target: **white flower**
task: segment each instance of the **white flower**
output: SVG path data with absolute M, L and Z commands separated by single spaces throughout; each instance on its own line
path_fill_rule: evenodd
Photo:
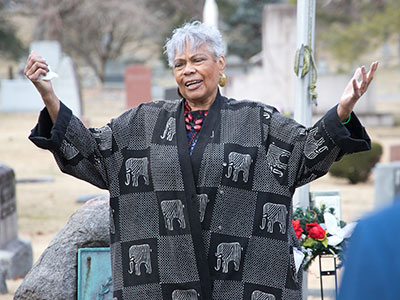
M 336 217 L 330 213 L 324 213 L 325 226 L 326 226 L 328 233 L 332 236 L 328 236 L 328 245 L 335 246 L 339 244 L 344 240 L 342 239 L 348 238 L 351 236 L 356 225 L 356 222 L 353 222 L 347 225 L 343 228 L 341 228 L 338 226 Z

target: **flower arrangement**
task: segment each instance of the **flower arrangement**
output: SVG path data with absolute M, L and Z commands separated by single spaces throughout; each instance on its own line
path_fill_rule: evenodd
M 302 245 L 301 250 L 305 256 L 304 258 L 303 269 L 307 270 L 311 263 L 318 255 L 327 254 L 337 255 L 342 263 L 343 261 L 343 250 L 346 246 L 347 241 L 354 229 L 356 223 L 351 223 L 347 225 L 343 220 L 338 220 L 333 214 L 335 209 L 331 208 L 326 213 L 326 208 L 323 204 L 320 209 L 315 207 L 304 212 L 301 208 L 297 208 L 294 213 L 292 223 L 297 237 Z

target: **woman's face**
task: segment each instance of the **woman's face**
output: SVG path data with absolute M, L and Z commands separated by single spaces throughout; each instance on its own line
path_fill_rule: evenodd
M 217 93 L 219 79 L 225 68 L 225 59 L 222 57 L 216 60 L 212 52 L 208 49 L 207 45 L 203 44 L 195 50 L 191 49 L 190 44 L 187 44 L 183 52 L 176 55 L 174 61 L 173 70 L 175 78 L 182 96 L 190 102 L 204 104 L 213 102 Z

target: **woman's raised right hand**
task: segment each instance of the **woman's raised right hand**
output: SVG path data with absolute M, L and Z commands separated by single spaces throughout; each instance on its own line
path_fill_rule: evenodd
M 46 61 L 34 51 L 32 51 L 28 58 L 26 66 L 24 70 L 25 76 L 33 83 L 40 94 L 44 103 L 45 104 L 51 119 L 53 123 L 55 123 L 60 109 L 60 102 L 54 92 L 52 86 L 51 81 L 47 80 L 42 80 L 42 77 L 46 75 L 49 70 Z
M 43 100 L 53 98 L 54 93 L 51 82 L 47 80 L 42 80 L 42 77 L 46 75 L 49 70 L 45 59 L 38 55 L 38 52 L 32 51 L 27 60 L 27 63 L 25 67 L 24 72 L 25 76 L 33 83 L 38 91 L 42 95 Z

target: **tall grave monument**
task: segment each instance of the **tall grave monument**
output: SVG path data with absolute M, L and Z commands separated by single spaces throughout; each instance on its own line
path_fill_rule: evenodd
M 52 81 L 53 87 L 57 95 L 73 112 L 76 116 L 80 117 L 82 113 L 81 96 L 79 83 L 75 68 L 72 59 L 63 53 L 60 44 L 56 41 L 36 41 L 30 44 L 30 51 L 34 50 L 47 61 L 52 70 L 60 76 Z M 32 83 L 23 75 L 18 78 L 7 80 L 1 80 L 0 99 L 0 111 L 40 111 L 44 106 L 43 102 L 39 94 Z
M 7 293 L 5 279 L 19 278 L 25 276 L 32 266 L 32 250 L 31 243 L 26 240 L 18 238 L 17 214 L 16 207 L 15 178 L 13 170 L 0 162 L 0 293 Z

